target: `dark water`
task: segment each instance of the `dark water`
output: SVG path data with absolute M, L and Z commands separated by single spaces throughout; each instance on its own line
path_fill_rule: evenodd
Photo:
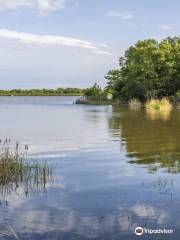
M 45 188 L 34 191 L 26 195 L 21 187 L 1 195 L 0 210 L 0 236 L 4 239 L 21 239 L 35 240 L 40 239 L 46 240 L 61 239 L 65 240 L 84 239 L 118 239 L 180 239 L 180 110 L 176 109 L 169 113 L 161 114 L 148 113 L 144 111 L 132 111 L 125 107 L 97 106 L 82 106 L 72 104 L 77 97 L 2 97 L 0 101 L 0 138 L 9 137 L 29 146 L 28 157 L 29 161 L 37 160 L 53 166 L 53 180 L 46 183 Z M 139 237 L 134 234 L 134 230 L 138 226 L 149 229 L 174 229 L 173 234 L 144 234 Z

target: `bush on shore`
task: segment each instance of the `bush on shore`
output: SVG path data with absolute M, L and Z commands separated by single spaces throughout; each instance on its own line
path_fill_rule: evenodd
M 105 87 L 105 89 L 101 88 L 98 84 L 95 83 L 91 88 L 87 88 L 84 93 L 84 96 L 78 99 L 75 103 L 77 104 L 81 104 L 98 105 L 107 105 L 112 103 L 111 95 L 109 93 Z

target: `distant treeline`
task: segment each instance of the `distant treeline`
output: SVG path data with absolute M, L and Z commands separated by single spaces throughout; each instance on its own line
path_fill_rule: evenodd
M 56 89 L 25 89 L 27 90 L 20 89 L 4 90 L 0 90 L 0 96 L 74 96 L 79 96 L 84 95 L 85 89 L 75 88 L 60 88 Z

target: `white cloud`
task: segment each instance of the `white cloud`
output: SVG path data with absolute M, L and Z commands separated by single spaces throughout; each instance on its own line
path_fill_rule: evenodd
M 5 0 L 0 0 L 0 8 L 1 10 L 8 9 L 16 9 L 24 7 L 28 7 L 28 8 L 32 6 L 33 1 L 31 0 L 9 0 L 3 1 Z
M 165 24 L 161 24 L 160 27 L 162 30 L 170 30 L 171 28 L 169 25 Z
M 68 47 L 61 45 L 43 45 L 27 43 L 12 39 L 2 38 L 0 36 L 0 89 L 4 88 L 8 89 L 15 88 L 57 88 L 61 86 L 64 87 L 87 87 L 93 85 L 96 81 L 100 86 L 105 86 L 105 82 L 104 77 L 107 72 L 117 66 L 117 57 L 110 57 L 105 55 L 94 53 L 94 50 L 75 47 Z M 4 130 L 6 133 L 7 129 Z
M 131 209 L 138 217 L 152 219 L 156 219 L 157 223 L 159 224 L 163 224 L 167 221 L 168 217 L 167 213 L 164 211 L 160 209 L 155 208 L 152 206 L 141 204 L 136 204 L 138 205 L 134 205 Z
M 64 9 L 65 3 L 65 1 L 63 0 L 37 0 L 39 9 L 44 12 L 45 10 L 45 12 L 61 10 Z
M 22 8 L 31 9 L 33 9 L 40 12 L 47 12 L 58 11 L 64 9 L 65 5 L 65 0 L 0 0 L 0 10 L 14 10 Z
M 106 14 L 110 17 L 114 17 L 118 18 L 118 17 L 124 20 L 132 20 L 134 17 L 135 16 L 130 13 L 124 13 L 117 11 L 110 11 Z
M 63 46 L 76 47 L 90 50 L 97 54 L 109 55 L 113 55 L 109 53 L 103 50 L 107 46 L 103 44 L 98 44 L 85 40 L 78 39 L 74 38 L 72 38 L 56 35 L 40 35 L 29 33 L 14 31 L 9 30 L 5 29 L 0 29 L 0 38 L 10 39 L 12 40 L 21 41 L 25 43 L 37 44 L 42 45 L 53 45 L 57 46 L 59 45 Z

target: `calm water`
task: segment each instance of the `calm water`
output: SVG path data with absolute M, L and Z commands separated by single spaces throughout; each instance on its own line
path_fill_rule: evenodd
M 21 187 L 7 192 L 0 195 L 0 239 L 15 239 L 12 235 L 17 235 L 17 239 L 35 240 L 40 239 L 47 240 L 61 239 L 65 240 L 86 239 L 110 239 L 114 240 L 125 239 L 180 239 L 180 110 L 175 110 L 170 113 L 156 115 L 142 111 L 132 111 L 125 107 L 97 106 L 83 106 L 72 104 L 77 97 L 0 97 L 0 138 L 7 137 L 19 141 L 22 145 L 29 144 L 28 161 L 34 161 L 45 162 L 53 167 L 53 180 L 47 182 L 45 188 L 34 191 L 26 195 Z M 175 233 L 167 235 L 158 234 L 154 236 L 146 234 L 140 237 L 135 236 L 134 229 L 138 226 L 154 229 L 161 228 L 173 229 Z

